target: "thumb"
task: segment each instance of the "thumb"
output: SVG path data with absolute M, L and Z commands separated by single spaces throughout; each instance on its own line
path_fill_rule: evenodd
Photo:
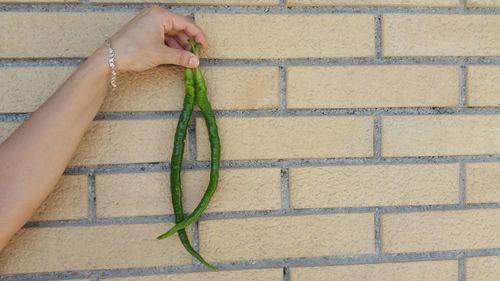
M 197 67 L 199 64 L 199 60 L 197 56 L 190 52 L 183 50 L 167 47 L 161 49 L 159 55 L 161 64 L 172 64 L 187 67 Z

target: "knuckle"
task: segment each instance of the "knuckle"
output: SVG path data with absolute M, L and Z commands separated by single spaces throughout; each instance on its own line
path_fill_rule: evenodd
M 178 65 L 183 65 L 184 61 L 184 59 L 182 54 L 178 54 L 175 59 L 175 63 Z
M 164 14 L 166 10 L 161 7 L 157 5 L 154 5 L 152 6 L 148 8 L 147 8 L 149 13 L 154 14 L 152 15 L 157 15 Z

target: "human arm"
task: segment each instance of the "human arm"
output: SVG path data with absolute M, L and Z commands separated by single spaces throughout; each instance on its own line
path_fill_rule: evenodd
M 8 241 L 29 219 L 53 189 L 63 173 L 85 132 L 97 113 L 110 87 L 111 72 L 107 60 L 107 47 L 103 43 L 81 64 L 47 101 L 42 104 L 31 116 L 0 145 L 0 251 Z M 118 73 L 118 84 L 121 71 L 143 71 L 161 64 L 175 64 L 190 67 L 198 66 L 198 58 L 182 49 L 188 45 L 187 38 L 193 38 L 207 48 L 207 42 L 202 32 L 190 19 L 170 12 L 157 6 L 154 6 L 143 10 L 111 37 L 111 42 L 116 54 L 115 61 Z

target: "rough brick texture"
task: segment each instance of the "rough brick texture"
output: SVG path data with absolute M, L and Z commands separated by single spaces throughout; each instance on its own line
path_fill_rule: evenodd
M 467 0 L 467 6 L 470 7 L 500 7 L 500 1 L 498 0 Z
M 382 247 L 385 252 L 408 252 L 429 251 L 471 249 L 496 248 L 500 247 L 500 237 L 497 235 L 500 230 L 500 210 L 485 210 L 438 211 L 430 212 L 421 212 L 402 214 L 388 214 L 382 216 Z
M 214 272 L 196 273 L 190 273 L 167 275 L 140 277 L 117 278 L 109 279 L 111 281 L 182 281 L 196 281 L 200 280 L 209 281 L 230 281 L 234 280 L 247 281 L 282 281 L 282 269 L 259 269 L 257 270 L 243 270 Z
M 314 280 L 317 281 L 330 281 L 333 275 L 337 280 L 349 281 L 369 280 L 374 281 L 397 280 L 415 281 L 428 280 L 457 281 L 457 261 L 425 261 L 423 262 L 395 263 L 388 263 L 365 265 L 353 265 L 314 267 L 291 268 L 291 280 L 302 281 Z
M 369 15 L 331 15 L 325 14 L 312 17 L 308 15 L 264 15 L 230 14 L 209 14 L 201 13 L 195 15 L 196 23 L 206 31 L 206 35 L 210 38 L 210 48 L 203 52 L 204 56 L 211 58 L 243 58 L 254 59 L 325 57 L 368 57 L 373 56 L 374 39 L 373 17 Z M 309 51 L 314 48 L 314 52 Z
M 83 219 L 88 217 L 88 203 L 87 180 L 87 175 L 72 175 L 70 176 L 63 176 L 58 183 L 55 190 L 49 196 L 30 220 L 50 220 L 73 219 Z
M 500 153 L 500 132 L 498 128 L 500 117 L 495 115 L 458 115 L 452 116 L 430 115 L 428 116 L 384 116 L 382 119 L 383 126 L 382 139 L 382 154 L 387 157 L 406 156 L 429 156 L 452 155 L 470 155 L 493 154 Z
M 476 257 L 472 258 L 466 258 L 466 277 L 468 281 L 484 281 L 495 280 L 500 274 L 500 257 Z
M 338 66 L 334 67 L 306 66 L 293 66 L 288 68 L 287 75 L 287 107 L 292 108 L 345 108 L 400 107 L 439 107 L 456 106 L 458 101 L 458 68 L 451 66 Z
M 226 220 L 204 221 L 200 222 L 200 250 L 209 260 L 225 261 L 295 257 L 321 256 L 328 255 L 368 254 L 374 252 L 373 243 L 373 216 L 369 214 L 341 214 L 337 215 L 319 215 L 286 217 L 252 218 Z M 304 239 L 304 237 L 314 237 L 314 239 Z
M 457 7 L 459 4 L 459 0 L 288 0 L 287 3 L 290 6 L 397 6 L 408 7 L 417 6 L 440 7 Z M 474 2 L 484 1 L 485 0 L 468 0 Z
M 168 173 L 141 173 L 96 175 L 97 217 L 136 216 L 172 214 L 169 178 Z M 273 210 L 281 208 L 280 181 L 280 169 L 222 169 L 220 173 L 220 178 L 218 186 L 218 191 L 214 196 L 206 212 L 238 211 L 253 210 Z M 190 213 L 196 206 L 203 195 L 208 183 L 209 177 L 209 170 L 200 170 L 196 171 L 189 171 L 182 175 L 184 196 L 184 209 Z
M 179 4 L 192 5 L 235 5 L 258 6 L 271 6 L 279 4 L 279 0 L 161 0 L 156 3 L 161 3 L 176 4 L 181 5 Z M 90 2 L 99 3 L 125 3 L 129 2 L 132 3 L 152 3 L 148 0 L 90 0 Z
M 458 195 L 458 164 L 444 164 L 442 165 L 410 165 L 394 166 L 390 165 L 378 166 L 311 167 L 307 168 L 290 168 L 290 176 L 291 204 L 293 208 L 319 208 L 406 205 L 439 204 L 448 204 L 457 203 Z
M 169 137 L 175 133 L 176 120 L 123 120 L 121 121 L 97 121 L 91 124 L 80 144 L 71 162 L 73 165 L 84 164 L 99 164 L 130 163 L 151 162 L 166 161 L 170 157 L 166 154 L 172 150 L 173 144 L 173 139 Z
M 278 78 L 278 68 L 268 66 L 230 67 L 217 67 L 205 67 L 203 71 L 207 81 L 208 92 L 214 109 L 226 110 L 261 109 L 271 109 L 279 107 Z M 100 111 L 105 112 L 138 111 L 179 111 L 182 106 L 184 92 L 182 70 L 178 68 L 161 66 L 142 72 L 129 72 L 121 74 L 119 80 L 120 87 L 114 92 L 109 92 Z M 0 96 L 2 100 L 0 107 L 1 112 L 32 112 L 73 72 L 74 67 L 50 66 L 52 67 L 16 67 L 0 69 L 0 82 L 3 86 L 0 90 Z M 24 81 L 31 81 L 25 84 Z
M 154 238 L 163 232 L 170 224 L 144 224 L 69 227 L 61 228 L 56 227 L 40 228 L 29 228 L 21 230 L 4 250 L 0 260 L 0 273 L 40 272 L 74 270 L 144 267 L 186 264 L 190 263 L 191 259 L 177 239 L 171 239 L 164 241 L 159 241 Z
M 372 118 L 367 117 L 259 117 L 257 118 L 219 118 L 218 123 L 221 142 L 223 146 L 221 158 L 229 160 L 250 159 L 315 158 L 350 157 L 357 157 L 370 156 L 372 152 Z M 206 126 L 202 119 L 197 119 L 197 136 L 198 160 L 210 160 L 210 151 Z
M 500 95 L 499 93 L 500 87 L 498 82 L 500 77 L 500 68 L 496 66 L 486 66 L 471 66 L 467 67 L 468 77 L 467 81 L 468 91 L 467 102 L 468 106 L 481 107 L 496 106 L 500 106 Z
M 95 121 L 89 127 L 70 163 L 72 165 L 82 165 L 124 163 L 131 163 L 152 162 L 167 161 L 169 153 L 173 146 L 173 139 L 168 137 L 175 132 L 176 120 L 119 120 L 117 121 Z M 8 137 L 20 124 L 20 122 L 0 122 L 0 141 Z
M 500 164 L 496 163 L 470 163 L 466 165 L 466 193 L 465 200 L 470 203 L 493 202 L 500 202 L 500 186 L 497 184 L 500 180 Z
M 0 42 L 10 42 L 10 44 L 0 44 L 0 58 L 63 57 L 85 57 L 90 55 L 93 50 L 103 44 L 104 40 L 111 35 L 121 26 L 131 19 L 136 13 L 125 13 L 121 12 L 111 13 L 106 12 L 102 13 L 88 13 L 66 12 L 59 13 L 43 12 L 5 12 L 0 14 L 0 23 L 3 27 L 0 31 Z
M 497 39 L 500 22 L 500 16 L 493 15 L 416 15 L 392 14 L 383 16 L 383 42 L 384 48 L 382 53 L 386 56 L 488 56 L 496 56 L 500 55 L 500 44 Z

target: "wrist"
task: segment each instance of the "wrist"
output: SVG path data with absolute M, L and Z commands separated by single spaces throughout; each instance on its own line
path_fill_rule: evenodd
M 111 76 L 111 69 L 108 62 L 108 50 L 105 44 L 103 43 L 91 54 L 85 62 L 91 71 L 102 77 L 106 79 L 107 82 L 110 86 Z

